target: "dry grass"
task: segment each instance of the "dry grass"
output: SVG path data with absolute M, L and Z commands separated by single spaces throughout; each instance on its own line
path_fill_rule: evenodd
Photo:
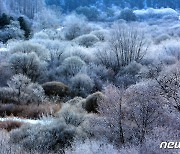
M 21 127 L 23 123 L 19 122 L 11 121 L 3 121 L 5 122 L 0 122 L 0 129 L 3 129 L 8 131 L 8 132 L 14 129 L 19 128 Z
M 43 115 L 52 115 L 52 117 L 56 113 L 61 109 L 61 105 L 59 104 L 51 104 L 35 105 L 22 105 L 6 104 L 0 104 L 0 116 L 2 117 L 9 116 L 13 116 L 23 118 L 27 118 L 36 119 L 42 116 Z

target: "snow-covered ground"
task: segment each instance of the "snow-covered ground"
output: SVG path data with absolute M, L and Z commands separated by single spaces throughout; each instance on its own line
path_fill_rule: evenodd
M 9 50 L 6 48 L 0 48 L 0 52 L 7 51 Z
M 136 10 L 133 12 L 137 15 L 146 15 L 150 14 L 165 15 L 174 15 L 175 16 L 179 14 L 176 10 L 169 8 L 163 8 L 159 9 L 147 8 L 149 9 Z
M 43 125 L 47 124 L 51 122 L 50 120 L 42 120 L 44 119 L 40 120 L 35 120 L 29 119 L 25 119 L 14 117 L 9 117 L 5 118 L 0 118 L 0 122 L 10 121 L 19 122 L 31 124 L 43 124 Z
M 57 31 L 61 31 L 65 28 L 61 26 L 62 27 L 60 27 L 56 29 Z

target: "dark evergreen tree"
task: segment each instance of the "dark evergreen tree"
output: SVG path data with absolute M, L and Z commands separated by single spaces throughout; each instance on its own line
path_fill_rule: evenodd
M 120 15 L 120 19 L 123 19 L 127 21 L 136 21 L 137 18 L 134 12 L 132 11 L 134 10 L 129 9 L 126 9 L 122 10 Z
M 3 27 L 10 24 L 10 22 L 11 18 L 7 15 L 6 15 L 4 12 L 0 18 L 0 29 L 3 28 L 5 28 Z
M 86 7 L 80 7 L 76 9 L 76 13 L 79 14 L 81 14 L 87 17 L 87 19 L 92 20 L 90 21 L 97 20 L 100 13 L 99 12 L 96 7 L 88 7 L 84 6 Z
M 28 39 L 30 37 L 31 31 L 30 27 L 27 23 L 25 19 L 23 17 L 19 17 L 18 20 L 20 24 L 21 29 L 24 30 L 25 33 L 24 34 L 25 38 Z

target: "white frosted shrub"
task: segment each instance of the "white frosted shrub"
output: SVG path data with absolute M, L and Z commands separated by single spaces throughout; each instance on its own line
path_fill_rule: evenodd
M 71 87 L 72 93 L 76 96 L 83 96 L 83 97 L 90 93 L 90 91 L 91 93 L 94 86 L 94 82 L 93 81 L 88 75 L 84 74 L 78 74 L 72 78 L 71 79 Z
M 64 54 L 63 55 L 62 54 L 63 58 L 67 58 L 71 56 L 75 56 L 79 57 L 85 62 L 88 64 L 92 62 L 94 58 L 93 51 L 92 49 L 83 47 L 84 46 L 75 45 L 73 46 L 66 47 Z
M 85 62 L 80 58 L 76 56 L 72 56 L 67 58 L 63 61 L 61 68 L 62 69 L 62 73 L 66 75 L 67 76 L 74 76 L 79 73 L 82 69 L 82 68 L 86 66 Z
M 180 48 L 179 41 L 169 41 L 167 42 L 168 41 L 164 42 L 164 51 L 169 55 L 174 57 L 178 60 L 180 60 Z
M 47 60 L 49 57 L 49 51 L 43 46 L 39 44 L 28 41 L 23 41 L 25 42 L 21 42 L 14 45 L 10 48 L 10 52 L 13 53 L 31 53 L 33 52 L 37 54 L 40 59 L 45 60 Z
M 112 145 L 101 141 L 91 140 L 87 140 L 83 142 L 78 142 L 78 141 L 73 144 L 73 147 L 65 150 L 65 154 L 85 154 L 83 153 L 90 154 L 119 154 L 119 151 Z
M 20 73 L 25 75 L 29 77 L 32 81 L 36 81 L 41 78 L 42 79 L 44 71 L 45 71 L 45 63 L 39 59 L 39 58 L 36 53 L 14 53 L 16 54 L 12 54 L 12 56 L 10 58 L 9 63 L 11 67 L 11 69 L 14 74 L 18 74 Z
M 96 35 L 90 34 L 85 34 L 87 35 L 83 35 L 77 38 L 76 37 L 76 42 L 81 46 L 88 47 L 86 48 L 91 47 L 94 45 L 99 41 L 98 37 L 94 36 Z
M 103 29 L 101 30 L 97 30 L 90 33 L 94 35 L 101 41 L 106 41 L 108 36 L 108 31 Z
M 64 149 L 70 147 L 73 142 L 74 139 L 80 140 L 84 140 L 88 137 L 87 126 L 88 128 L 87 123 L 88 117 L 86 114 L 82 113 L 74 112 L 71 106 L 67 106 L 65 103 L 59 113 L 57 113 L 57 115 L 55 119 L 49 119 L 50 121 L 46 123 L 42 124 L 32 125 L 25 125 L 25 126 L 11 132 L 11 140 L 13 143 L 17 143 L 21 145 L 27 150 L 37 150 L 42 153 L 43 152 L 52 152 L 56 153 L 60 152 L 60 153 L 64 151 Z M 44 123 L 46 120 L 46 118 L 44 118 Z
M 25 152 L 20 146 L 12 144 L 8 141 L 10 141 L 10 138 L 9 133 L 3 130 L 0 130 L 0 137 L 1 135 L 0 142 L 0 147 L 1 151 L 0 149 L 0 154 L 21 154 L 19 153 L 29 154 Z
M 41 31 L 36 33 L 35 33 L 33 37 L 35 39 L 49 39 L 49 37 L 45 32 Z

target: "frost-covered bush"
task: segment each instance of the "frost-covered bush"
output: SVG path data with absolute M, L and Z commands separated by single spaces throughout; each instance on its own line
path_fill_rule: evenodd
M 60 82 L 46 82 L 48 83 L 44 83 L 42 86 L 44 90 L 46 95 L 50 96 L 52 95 L 56 96 L 60 96 L 62 97 L 67 95 L 69 91 L 68 85 L 67 87 L 65 84 L 64 84 Z
M 180 48 L 179 41 L 167 41 L 165 42 L 164 43 L 164 51 L 169 55 L 174 57 L 178 60 L 180 60 Z
M 45 63 L 39 59 L 39 58 L 36 53 L 32 52 L 33 53 L 15 53 L 11 55 L 9 62 L 9 64 L 11 68 L 13 73 L 16 74 L 22 74 L 27 76 L 33 81 L 42 80 L 44 78 L 43 76 L 45 69 Z
M 172 38 L 167 34 L 163 34 L 158 36 L 157 36 L 154 41 L 156 43 L 154 44 L 159 44 L 164 41 L 169 40 Z
M 80 58 L 76 56 L 72 56 L 67 58 L 63 61 L 63 62 L 60 69 L 61 69 L 62 73 L 67 76 L 74 76 L 80 72 L 86 65 L 84 61 Z
M 119 154 L 119 152 L 113 145 L 106 143 L 102 141 L 91 140 L 87 140 L 83 142 L 76 141 L 73 145 L 72 148 L 71 148 L 65 150 L 65 154 L 85 154 L 83 153 L 90 154 L 111 154 L 109 153 L 114 154 Z
M 81 46 L 84 46 L 88 48 L 89 47 L 93 47 L 91 46 L 95 45 L 95 42 L 96 44 L 99 40 L 98 37 L 94 36 L 96 35 L 90 34 L 85 34 L 87 35 L 78 36 L 80 37 L 76 38 L 76 42 Z
M 37 54 L 39 58 L 43 60 L 47 60 L 49 57 L 49 51 L 43 46 L 39 44 L 28 41 L 24 41 L 24 42 L 17 43 L 16 45 L 16 42 L 14 46 L 13 44 L 11 48 L 10 47 L 10 52 L 13 53 L 31 53 L 33 52 Z
M 107 69 L 106 67 L 102 65 L 90 64 L 89 64 L 87 68 L 87 73 L 91 78 L 92 80 L 93 78 L 95 85 L 94 83 L 94 88 L 97 92 L 98 91 L 102 90 L 102 88 L 104 85 L 105 82 L 106 84 L 106 81 L 112 79 L 110 78 L 114 78 L 114 73 L 112 73 L 112 71 Z
M 45 32 L 51 40 L 64 40 L 63 31 L 64 27 L 60 25 L 55 29 L 46 29 L 42 31 Z
M 94 82 L 93 81 L 88 75 L 84 74 L 77 74 L 77 75 L 71 78 L 71 90 L 73 94 L 73 95 L 77 96 L 81 96 L 85 97 L 86 96 L 91 92 L 92 92 L 94 86 Z
M 97 37 L 99 37 L 97 38 L 101 41 L 106 41 L 106 40 L 108 36 L 108 30 L 107 30 L 101 29 L 103 30 L 97 30 L 90 33 L 94 35 Z
M 120 72 L 116 77 L 114 81 L 115 85 L 118 86 L 122 86 L 126 88 L 131 85 L 136 84 L 138 81 L 138 76 L 134 76 L 129 74 L 125 74 L 121 75 Z
M 67 58 L 72 56 L 76 56 L 81 58 L 86 64 L 88 64 L 92 63 L 92 62 L 94 59 L 94 55 L 91 53 L 93 53 L 93 49 L 84 47 L 83 46 L 75 45 L 71 45 L 73 46 L 68 46 L 65 50 L 65 51 L 62 56 L 63 58 Z
M 15 146 L 17 145 L 12 144 L 8 141 L 10 141 L 10 138 L 9 133 L 3 130 L 1 130 L 0 133 L 1 138 L 0 139 L 0 145 L 1 151 L 0 149 L 0 154 L 21 154 L 19 153 L 29 154 L 27 153 L 19 146 Z
M 17 144 L 18 142 L 26 151 L 36 150 L 40 152 L 46 152 L 50 153 L 50 151 L 52 152 L 53 150 L 61 152 L 64 150 L 61 148 L 69 146 L 73 139 L 75 132 L 75 130 L 71 127 L 67 125 L 66 125 L 64 121 L 58 120 L 60 121 L 55 122 L 55 121 L 50 124 L 42 125 L 32 125 L 28 126 L 15 130 L 14 129 L 11 133 L 11 138 L 12 142 Z
M 119 72 L 116 76 L 115 81 L 116 85 L 121 86 L 129 87 L 127 86 L 134 84 L 138 81 L 138 73 L 140 72 L 142 65 L 136 62 L 133 62 L 131 63 L 122 69 L 123 70 Z
M 131 63 L 125 67 L 123 69 L 120 73 L 121 74 L 126 74 L 133 75 L 133 76 L 137 75 L 140 70 L 142 66 L 142 65 L 136 62 L 133 62 Z
M 49 37 L 45 32 L 41 31 L 36 33 L 35 33 L 33 37 L 35 39 L 49 39 Z
M 43 124 L 31 125 L 27 125 L 11 132 L 11 141 L 14 143 L 21 145 L 26 149 L 29 150 L 33 150 L 33 149 L 37 150 L 42 153 L 43 152 L 52 152 L 59 153 L 57 152 L 63 153 L 64 149 L 70 147 L 72 144 L 74 139 L 81 141 L 88 138 L 88 133 L 86 127 L 88 127 L 87 123 L 88 117 L 88 116 L 83 113 L 78 113 L 73 111 L 71 107 L 67 107 L 66 103 L 64 106 L 58 114 L 56 119 L 48 119 L 51 121 Z

